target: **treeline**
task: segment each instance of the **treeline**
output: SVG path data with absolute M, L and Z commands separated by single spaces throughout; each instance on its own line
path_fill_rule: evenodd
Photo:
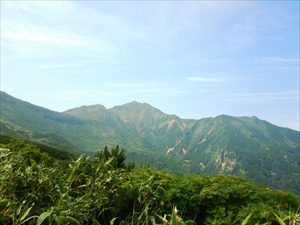
M 126 157 L 123 150 L 118 147 L 110 149 L 106 148 L 102 151 L 96 154 L 93 160 L 85 156 L 80 156 L 62 161 L 41 152 L 34 144 L 15 141 L 8 144 L 2 144 L 0 150 L 0 224 L 99 224 L 103 225 L 124 224 L 228 224 L 296 224 L 300 219 L 299 209 L 300 203 L 300 198 L 292 193 L 273 189 L 265 186 L 257 186 L 241 177 L 220 175 L 213 176 L 181 175 L 174 175 L 148 167 L 134 168 L 134 164 L 124 164 Z

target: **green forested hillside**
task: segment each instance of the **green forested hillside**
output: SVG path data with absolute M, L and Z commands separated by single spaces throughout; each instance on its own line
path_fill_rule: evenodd
M 1 134 L 11 137 L 19 138 L 37 143 L 39 143 L 56 148 L 62 149 L 65 151 L 75 154 L 80 154 L 80 152 L 77 148 L 64 138 L 62 136 L 58 135 L 52 131 L 46 132 L 36 132 L 34 131 L 32 132 L 17 125 L 10 122 L 5 121 L 5 119 L 0 119 L 1 121 Z
M 139 167 L 135 169 L 130 165 L 124 164 L 125 154 L 118 147 L 110 149 L 106 148 L 102 151 L 97 153 L 95 159 L 91 160 L 87 156 L 82 156 L 66 161 L 58 161 L 38 151 L 40 150 L 31 144 L 13 142 L 6 145 L 0 145 L 0 172 L 0 224 L 35 224 L 39 225 L 56 224 L 98 224 L 108 225 L 121 224 L 125 225 L 134 224 L 178 224 L 182 225 L 187 224 L 209 225 L 214 224 L 242 225 L 251 224 L 281 225 L 285 224 L 294 225 L 300 218 L 299 208 L 300 204 L 300 198 L 291 193 L 252 183 L 239 176 L 223 175 L 208 176 L 204 175 L 172 175 L 168 172 L 155 170 L 149 167 Z
M 273 125 L 265 121 L 260 120 L 256 117 L 235 117 L 224 115 L 219 116 L 215 118 L 207 118 L 199 120 L 189 120 L 181 119 L 174 115 L 167 115 L 147 104 L 133 102 L 106 110 L 106 114 L 115 121 L 118 126 L 142 137 L 154 145 L 156 149 L 168 155 L 173 155 L 189 164 L 195 172 L 209 175 L 218 174 L 229 174 L 242 175 L 251 180 L 257 183 L 266 183 L 275 187 L 294 191 L 300 194 L 300 148 L 299 141 L 300 133 L 291 129 L 283 128 Z M 93 114 L 89 114 L 88 107 L 72 109 L 65 113 L 79 116 L 83 118 L 91 118 L 101 121 L 104 117 L 97 117 L 96 109 L 92 106 L 93 110 Z
M 65 150 L 63 150 L 55 148 L 45 145 L 38 143 L 33 142 L 20 139 L 18 139 L 7 136 L 0 135 L 0 144 L 5 145 L 7 145 L 11 143 L 15 144 L 14 147 L 14 148 L 19 147 L 17 148 L 21 148 L 27 145 L 30 146 L 36 146 L 42 153 L 46 153 L 50 156 L 56 159 L 63 160 L 70 159 L 76 157 L 77 155 L 72 154 Z
M 40 142 L 33 137 L 32 133 L 41 133 L 43 134 L 54 133 L 73 145 L 82 152 L 89 153 L 93 153 L 99 150 L 100 146 L 106 145 L 109 146 L 114 146 L 120 143 L 128 149 L 138 149 L 138 144 L 142 148 L 154 150 L 152 146 L 145 140 L 141 138 L 115 126 L 115 124 L 108 121 L 98 121 L 87 119 L 82 119 L 74 116 L 48 110 L 14 98 L 1 91 L 1 134 L 11 136 L 18 135 L 22 138 Z
M 292 191 L 300 195 L 300 151 L 299 138 L 300 132 L 276 126 L 255 117 L 236 117 L 221 115 L 215 118 L 206 118 L 198 120 L 182 119 L 174 115 L 168 115 L 145 103 L 134 102 L 108 109 L 100 105 L 78 107 L 62 113 L 51 111 L 14 98 L 1 91 L 1 134 L 14 137 L 18 137 L 77 153 L 80 152 L 92 156 L 104 146 L 112 147 L 118 145 L 123 146 L 127 155 L 127 161 L 134 161 L 138 165 L 142 164 L 168 170 L 176 174 L 193 172 L 197 174 L 205 174 L 209 175 L 222 174 L 240 175 L 256 183 L 265 183 L 275 188 Z

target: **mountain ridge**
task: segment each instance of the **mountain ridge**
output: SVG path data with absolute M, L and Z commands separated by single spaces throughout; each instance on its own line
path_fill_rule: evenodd
M 11 127 L 18 128 L 14 131 L 22 137 L 21 130 L 46 135 L 52 132 L 73 145 L 79 152 L 91 155 L 100 150 L 106 145 L 111 148 L 118 144 L 125 149 L 129 160 L 139 163 L 150 163 L 162 169 L 170 169 L 170 167 L 177 171 L 203 173 L 210 175 L 219 173 L 237 175 L 241 174 L 247 178 L 257 183 L 267 182 L 270 186 L 286 188 L 300 193 L 300 169 L 299 138 L 300 132 L 287 128 L 280 127 L 260 119 L 255 116 L 249 117 L 241 117 L 222 115 L 197 120 L 191 119 L 182 119 L 175 115 L 166 114 L 146 103 L 132 102 L 107 109 L 102 105 L 82 106 L 59 113 L 23 102 L 1 92 L 1 134 L 6 135 L 14 132 Z

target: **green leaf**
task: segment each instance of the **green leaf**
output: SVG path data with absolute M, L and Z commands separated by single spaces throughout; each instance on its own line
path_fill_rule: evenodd
M 38 225 L 42 224 L 44 220 L 52 214 L 52 212 L 45 212 L 43 213 L 38 217 L 36 225 Z
M 19 215 L 21 211 L 22 207 L 22 205 L 19 205 L 21 206 L 17 209 L 16 214 L 17 215 Z
M 100 224 L 95 218 L 91 219 L 93 220 L 93 224 L 97 225 L 101 225 Z
M 178 223 L 176 216 L 177 216 L 177 209 L 178 208 L 174 207 L 172 213 L 171 225 L 177 225 Z
M 59 220 L 56 214 L 54 214 L 53 213 L 52 218 L 57 224 L 61 224 L 59 222 Z
M 73 217 L 67 216 L 67 218 L 80 225 L 81 224 L 78 220 Z
M 284 221 L 276 214 L 273 212 L 277 219 L 277 220 L 280 224 L 281 225 L 286 225 Z
M 150 218 L 150 220 L 152 224 L 153 225 L 155 225 L 156 224 L 155 219 L 152 215 Z
M 252 215 L 252 213 L 250 213 L 242 223 L 241 225 L 246 225 L 249 219 Z
M 33 206 L 33 205 L 27 209 L 21 217 L 20 220 L 20 222 L 23 221 L 31 210 Z
M 91 184 L 92 180 L 92 178 L 90 178 L 87 182 L 86 186 L 89 186 Z
M 26 219 L 19 224 L 21 224 L 25 223 L 31 219 L 38 217 L 36 216 L 32 216 Z
M 114 223 L 114 221 L 118 218 L 112 218 L 114 219 L 110 220 L 110 225 L 113 225 Z
M 5 204 L 3 203 L 8 203 L 12 200 L 8 199 L 2 199 L 1 201 L 0 199 L 0 203 Z

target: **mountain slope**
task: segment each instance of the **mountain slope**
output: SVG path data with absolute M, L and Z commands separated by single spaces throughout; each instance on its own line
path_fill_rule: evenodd
M 0 134 L 12 137 L 20 138 L 31 141 L 66 150 L 72 153 L 78 154 L 83 153 L 91 156 L 102 149 L 106 146 L 110 148 L 119 145 L 123 148 L 128 156 L 127 161 L 136 161 L 138 166 L 142 162 L 146 165 L 158 159 L 167 161 L 175 157 L 165 155 L 159 152 L 150 142 L 143 138 L 117 126 L 114 121 L 104 116 L 101 121 L 94 119 L 80 117 L 52 111 L 20 100 L 12 97 L 1 91 L 1 103 Z M 184 162 L 175 159 L 178 166 L 173 171 L 177 173 L 184 172 L 191 172 L 192 168 Z M 104 107 L 96 106 L 96 112 L 102 111 Z M 159 169 L 167 169 L 165 165 L 160 165 Z M 92 110 L 88 109 L 88 112 L 92 114 Z M 97 113 L 101 118 L 101 113 Z M 85 110 L 86 107 L 80 107 Z
M 26 144 L 31 144 L 35 146 L 42 152 L 46 153 L 50 156 L 56 159 L 63 160 L 67 160 L 76 157 L 76 155 L 70 153 L 65 150 L 57 149 L 58 148 L 49 147 L 48 145 L 44 145 L 42 144 L 24 140 L 16 138 L 12 138 L 7 136 L 0 135 L 0 144 L 9 145 L 7 144 L 13 143 L 13 145 L 17 145 L 15 144 L 18 143 L 19 147 L 23 148 L 23 143 Z
M 113 147 L 118 144 L 128 147 L 132 145 L 127 139 L 130 139 L 142 145 L 140 146 L 147 145 L 152 146 L 144 140 L 139 137 L 131 134 L 124 130 L 120 129 L 113 124 L 105 121 L 103 122 L 86 119 L 81 119 L 81 118 L 56 112 L 21 101 L 10 96 L 5 93 L 1 93 L 1 127 L 1 133 L 6 129 L 7 124 L 11 124 L 24 132 L 30 132 L 47 133 L 52 132 L 66 139 L 83 152 L 95 152 L 101 150 L 106 145 Z
M 272 186 L 287 189 L 293 186 L 296 191 L 300 192 L 300 180 L 300 171 L 299 132 L 290 129 L 279 127 L 265 121 L 260 120 L 256 117 L 234 117 L 225 115 L 221 115 L 215 118 L 208 118 L 197 120 L 189 120 L 181 119 L 174 115 L 167 115 L 147 104 L 134 102 L 115 107 L 106 111 L 106 118 L 110 118 L 115 121 L 116 125 L 146 139 L 156 147 L 159 151 L 169 155 L 175 156 L 192 165 L 197 173 L 205 173 L 210 175 L 219 173 L 241 175 L 257 183 L 267 183 Z M 70 110 L 66 113 L 70 115 L 77 115 L 83 118 L 92 118 L 96 120 L 103 121 L 103 117 L 96 116 L 97 112 L 93 110 L 93 115 L 89 114 L 86 109 L 76 108 L 76 111 Z M 91 108 L 95 109 L 92 105 Z
M 55 142 L 42 136 L 55 135 L 73 146 L 77 151 L 91 155 L 100 150 L 106 145 L 110 148 L 118 144 L 125 149 L 129 161 L 134 161 L 138 163 L 150 164 L 160 169 L 168 169 L 172 166 L 172 171 L 178 173 L 190 172 L 203 173 L 210 175 L 221 173 L 225 174 L 242 175 L 256 183 L 265 183 L 276 188 L 288 189 L 300 194 L 300 169 L 299 136 L 300 132 L 276 126 L 255 117 L 236 117 L 221 115 L 215 118 L 206 118 L 198 120 L 182 119 L 174 115 L 168 115 L 145 103 L 133 102 L 108 109 L 101 105 L 85 106 L 72 109 L 62 113 L 55 112 L 21 101 L 1 92 L 1 134 L 10 136 L 25 137 L 29 140 L 47 143 L 54 147 Z

